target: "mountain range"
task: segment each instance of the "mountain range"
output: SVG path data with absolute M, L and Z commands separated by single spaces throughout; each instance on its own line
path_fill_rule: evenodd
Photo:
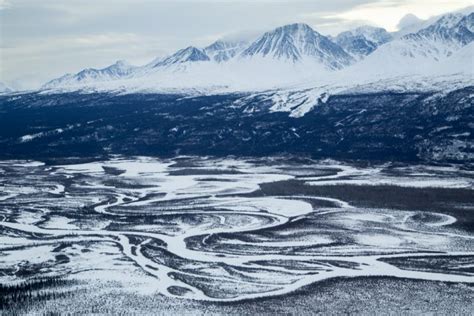
M 259 91 L 300 87 L 330 87 L 333 92 L 373 83 L 378 86 L 393 84 L 395 78 L 400 79 L 404 84 L 411 83 L 410 87 L 419 87 L 419 76 L 442 78 L 456 75 L 455 81 L 472 82 L 474 73 L 472 59 L 459 57 L 458 52 L 470 52 L 474 35 L 474 15 L 472 7 L 465 10 L 447 14 L 425 21 L 419 21 L 412 17 L 405 22 L 409 31 L 403 29 L 396 33 L 390 33 L 382 28 L 367 26 L 344 32 L 334 37 L 324 36 L 305 24 L 299 23 L 279 27 L 264 34 L 252 42 L 220 40 L 204 48 L 190 46 L 164 58 L 159 58 L 144 66 L 133 66 L 121 61 L 102 69 L 85 69 L 76 74 L 68 74 L 45 84 L 41 90 L 64 91 L 88 90 L 99 91 L 165 92 L 170 91 L 216 92 Z M 434 86 L 427 83 L 424 88 L 430 89 Z
M 221 40 L 205 47 L 187 47 L 167 56 L 156 58 L 144 66 L 134 66 L 122 61 L 102 69 L 87 69 L 50 81 L 39 91 L 22 92 L 15 96 L 0 92 L 0 156 L 5 158 L 104 157 L 115 154 L 172 156 L 176 155 L 247 156 L 263 156 L 287 154 L 336 159 L 387 161 L 414 161 L 430 163 L 455 163 L 472 164 L 474 160 L 474 68 L 473 9 L 444 15 L 424 22 L 410 16 L 400 23 L 408 28 L 392 33 L 380 28 L 362 27 L 331 37 L 325 36 L 304 24 L 292 24 L 275 29 L 250 42 Z

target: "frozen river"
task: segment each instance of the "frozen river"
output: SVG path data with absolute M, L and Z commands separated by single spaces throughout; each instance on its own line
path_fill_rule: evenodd
M 128 291 L 145 295 L 160 295 L 173 298 L 215 302 L 234 302 L 251 299 L 285 295 L 308 285 L 333 278 L 386 276 L 397 278 L 474 284 L 474 233 L 459 224 L 456 212 L 440 212 L 421 207 L 392 207 L 376 197 L 378 207 L 361 205 L 353 195 L 347 195 L 338 188 L 375 188 L 395 186 L 405 192 L 447 190 L 462 195 L 460 202 L 452 205 L 459 210 L 473 208 L 473 172 L 452 167 L 402 166 L 383 165 L 377 166 L 350 165 L 333 161 L 314 161 L 296 162 L 285 159 L 248 160 L 186 157 L 165 160 L 143 157 L 117 158 L 106 161 L 70 164 L 47 164 L 31 161 L 0 161 L 0 281 L 5 287 L 42 278 L 57 278 L 88 283 L 114 281 Z M 323 187 L 326 192 L 332 188 L 337 194 L 318 194 Z

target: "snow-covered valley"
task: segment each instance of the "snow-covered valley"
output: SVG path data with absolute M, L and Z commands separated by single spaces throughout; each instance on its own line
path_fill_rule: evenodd
M 462 5 L 440 0 L 438 6 L 425 1 L 317 1 L 145 1 L 54 1 L 0 1 L 5 56 L 0 87 L 0 315 L 292 315 L 473 315 L 474 254 L 474 6 L 448 13 Z M 410 11 L 415 2 L 427 12 Z
M 463 211 L 472 208 L 473 173 L 456 167 L 400 166 L 387 164 L 376 166 L 351 165 L 332 161 L 310 161 L 295 163 L 285 158 L 261 159 L 219 159 L 184 157 L 163 160 L 145 157 L 124 158 L 118 157 L 112 160 L 62 165 L 20 161 L 2 161 L 0 165 L 2 192 L 0 196 L 0 262 L 2 287 L 30 284 L 45 278 L 61 279 L 65 283 L 36 294 L 39 300 L 25 307 L 28 312 L 45 312 L 65 299 L 55 300 L 47 305 L 41 305 L 44 293 L 65 293 L 73 289 L 76 302 L 69 307 L 68 312 L 87 302 L 92 289 L 107 283 L 117 283 L 123 296 L 134 295 L 165 297 L 170 300 L 188 299 L 206 302 L 238 302 L 243 300 L 287 295 L 308 285 L 335 278 L 380 277 L 472 284 L 473 236 Z M 384 183 L 395 186 L 389 190 L 411 191 L 403 203 L 378 190 L 378 198 L 385 201 L 386 207 L 365 206 L 364 191 L 383 187 Z M 417 202 L 417 194 L 437 192 L 438 198 Z M 343 200 L 339 197 L 350 182 L 355 181 L 354 191 Z M 106 287 L 101 290 L 104 296 L 114 290 Z

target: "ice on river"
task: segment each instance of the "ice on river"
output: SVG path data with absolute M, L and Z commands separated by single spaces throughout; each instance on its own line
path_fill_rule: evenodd
M 335 277 L 370 276 L 384 275 L 393 277 L 473 283 L 474 274 L 452 270 L 445 273 L 438 270 L 401 268 L 383 259 L 422 256 L 427 263 L 441 254 L 455 259 L 461 256 L 474 256 L 473 234 L 453 227 L 457 220 L 453 215 L 410 210 L 356 207 L 349 201 L 326 196 L 313 196 L 305 193 L 284 195 L 259 191 L 261 184 L 280 182 L 282 187 L 291 186 L 295 181 L 307 186 L 351 184 L 462 188 L 473 189 L 472 173 L 450 168 L 438 169 L 424 166 L 406 167 L 379 166 L 363 167 L 327 161 L 298 164 L 286 162 L 282 159 L 250 160 L 183 157 L 162 160 L 148 157 L 117 158 L 111 160 L 71 165 L 48 166 L 39 162 L 4 161 L 0 163 L 2 191 L 0 195 L 0 281 L 4 283 L 17 283 L 29 278 L 59 276 L 94 282 L 98 277 L 122 283 L 125 288 L 137 292 L 210 301 L 236 301 L 245 299 L 286 294 L 309 284 Z

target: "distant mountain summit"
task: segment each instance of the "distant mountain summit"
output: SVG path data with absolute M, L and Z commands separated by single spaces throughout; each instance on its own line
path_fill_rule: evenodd
M 228 41 L 218 40 L 204 49 L 204 52 L 213 60 L 218 63 L 225 62 L 233 58 L 244 50 L 248 44 L 247 42 L 243 41 L 238 41 L 234 42 Z
M 440 43 L 443 45 L 453 45 L 462 47 L 468 44 L 474 40 L 474 12 L 464 16 L 462 13 L 448 14 L 442 17 L 434 23 L 426 28 L 425 28 L 414 34 L 409 34 L 404 37 L 405 40 L 422 41 L 428 41 Z
M 210 61 L 209 56 L 202 50 L 192 46 L 180 50 L 174 54 L 164 59 L 156 64 L 155 67 L 161 67 L 174 65 L 186 63 L 191 62 Z
M 361 69 L 363 68 L 372 71 L 381 71 L 383 68 L 385 72 L 396 74 L 425 73 L 435 70 L 436 66 L 433 62 L 437 63 L 444 60 L 474 40 L 474 13 L 467 14 L 457 13 L 447 14 L 437 19 L 432 23 L 415 33 L 408 34 L 381 47 L 359 65 Z M 463 65 L 453 65 L 451 66 L 462 69 Z
M 97 69 L 91 68 L 85 69 L 76 74 L 67 74 L 59 78 L 53 80 L 49 82 L 42 87 L 47 88 L 53 88 L 59 85 L 67 86 L 76 85 L 83 83 L 88 83 L 98 81 L 105 81 L 123 78 L 127 76 L 131 75 L 136 67 L 132 66 L 124 61 L 118 61 L 112 65 L 102 69 Z
M 260 57 L 277 59 L 278 60 L 288 60 L 294 62 L 299 62 L 305 60 L 312 60 L 320 63 L 329 69 L 341 69 L 351 64 L 353 61 L 352 57 L 339 46 L 328 38 L 315 31 L 309 26 L 305 24 L 290 24 L 266 33 L 249 46 L 240 56 L 247 58 Z
M 379 46 L 389 42 L 393 39 L 392 35 L 382 28 L 367 26 L 363 26 L 350 31 L 347 31 L 340 34 L 333 40 L 356 59 L 361 59 L 375 51 Z

